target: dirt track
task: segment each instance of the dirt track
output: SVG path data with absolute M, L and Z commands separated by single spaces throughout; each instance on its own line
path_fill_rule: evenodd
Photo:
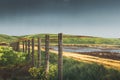
M 101 58 L 93 56 L 85 55 L 76 53 L 68 52 L 63 52 L 63 56 L 67 57 L 80 61 L 91 63 L 96 63 L 101 64 L 107 67 L 116 69 L 120 70 L 120 61 L 119 60 L 115 60 L 103 58 Z M 58 54 L 58 51 L 50 50 L 50 52 L 57 54 Z M 37 50 L 37 47 L 35 47 L 35 50 Z M 45 50 L 43 49 L 42 49 L 43 51 Z
M 72 58 L 79 61 L 88 62 L 96 63 L 104 65 L 111 68 L 119 69 L 120 71 L 120 61 L 116 60 L 108 59 L 96 57 L 87 55 L 80 54 L 69 52 L 63 52 L 63 56 Z M 53 50 L 50 50 L 50 52 L 58 54 L 58 52 Z

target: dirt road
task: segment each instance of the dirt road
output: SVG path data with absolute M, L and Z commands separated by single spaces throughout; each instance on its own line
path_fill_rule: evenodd
M 96 63 L 104 65 L 104 66 L 116 69 L 120 70 L 120 61 L 119 60 L 115 60 L 103 58 L 101 58 L 93 56 L 85 55 L 76 53 L 68 52 L 63 52 L 63 56 L 67 57 L 80 61 L 92 63 Z M 58 51 L 50 50 L 50 52 L 57 54 L 58 54 Z M 35 47 L 35 50 L 37 50 L 37 47 Z M 43 47 L 42 50 L 44 51 Z
M 63 52 L 63 56 L 68 57 L 69 57 L 76 60 L 85 62 L 89 62 L 101 64 L 111 68 L 114 68 L 120 70 L 120 61 L 116 60 L 108 59 L 96 57 L 87 55 L 80 54 L 76 53 L 68 52 Z M 58 54 L 58 52 L 53 50 L 50 50 L 50 52 Z

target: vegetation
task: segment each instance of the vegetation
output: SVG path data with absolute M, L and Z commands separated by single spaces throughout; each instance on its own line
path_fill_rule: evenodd
M 106 68 L 102 65 L 94 64 L 96 63 L 91 64 L 80 62 L 77 61 L 70 58 L 68 58 L 64 57 L 63 60 L 63 79 L 66 80 L 119 80 L 120 78 L 120 71 L 119 71 L 112 69 L 108 69 Z M 36 67 L 30 68 L 29 72 L 33 75 L 31 76 L 35 78 L 34 79 L 46 80 L 45 78 L 44 71 L 44 57 L 45 53 L 43 51 L 42 53 L 42 67 L 38 68 Z M 53 65 L 51 66 L 50 66 L 50 70 L 49 74 L 50 72 L 49 77 L 50 75 L 49 79 L 46 79 L 48 80 L 57 80 L 57 69 L 56 64 L 57 66 L 57 61 L 58 59 L 56 54 L 50 53 L 50 65 Z M 51 76 L 52 75 L 54 76 Z
M 2 42 L 7 43 L 12 42 L 17 40 L 18 37 L 6 35 L 4 34 L 0 34 L 0 43 L 4 43 Z
M 99 80 L 97 79 L 102 80 L 116 80 L 120 79 L 119 75 L 120 73 L 120 72 L 112 69 L 108 69 L 106 68 L 102 65 L 95 64 L 91 64 L 80 62 L 77 61 L 70 58 L 65 58 L 64 56 L 63 65 L 64 63 L 63 68 L 63 79 L 66 80 Z M 54 63 L 55 62 L 57 61 L 57 58 L 54 56 L 56 56 L 55 54 L 51 54 L 51 58 Z M 55 60 L 54 62 L 53 59 Z M 113 75 L 114 73 L 114 77 Z
M 68 58 L 64 57 L 63 60 L 63 79 L 66 80 L 120 80 L 120 71 L 112 69 L 108 69 L 106 68 L 102 65 L 94 64 L 96 63 L 91 64 L 80 62 L 77 61 L 70 58 Z M 42 54 L 42 62 L 41 67 L 38 68 L 37 65 L 37 51 L 35 54 L 35 67 L 30 67 L 32 68 L 27 67 L 23 68 L 23 71 L 26 71 L 30 73 L 29 78 L 25 78 L 30 80 L 32 78 L 34 80 L 57 80 L 58 76 L 57 75 L 57 62 L 58 58 L 56 54 L 50 53 L 50 70 L 48 74 L 49 75 L 46 79 L 44 68 L 45 53 L 43 51 Z M 17 52 L 13 50 L 9 47 L 0 47 L 0 67 L 4 67 L 9 69 L 10 67 L 15 68 L 13 67 L 17 65 L 20 66 L 24 63 L 27 64 L 22 67 L 29 66 L 26 61 L 27 59 L 27 55 L 21 52 Z M 63 38 L 63 43 L 68 44 L 109 44 L 116 45 L 120 44 L 120 43 L 119 39 L 100 38 L 94 37 L 82 37 L 78 36 L 64 35 Z M 8 37 L 10 36 L 4 37 L 4 35 L 0 35 L 1 36 L 0 39 L 2 43 L 2 41 L 9 42 L 10 42 L 17 39 L 18 38 L 36 38 L 40 36 L 43 40 L 45 38 L 44 35 L 46 34 L 41 34 L 37 35 L 31 35 L 16 37 Z M 50 34 L 50 37 L 54 40 L 53 43 L 57 43 L 56 38 L 57 40 L 57 35 L 53 34 Z M 17 78 L 15 79 L 17 80 Z
M 48 77 L 46 77 L 44 69 L 44 67 L 42 66 L 38 68 L 37 67 L 33 67 L 29 69 L 29 72 L 33 79 L 46 80 L 53 80 L 54 79 L 56 75 L 55 76 L 57 69 L 57 65 L 54 65 L 50 64 L 49 73 L 48 72 Z
M 86 36 L 82 36 L 68 35 L 63 35 L 63 43 L 66 44 L 107 44 L 116 45 L 120 45 L 120 39 L 116 38 L 104 38 L 96 37 Z M 45 38 L 45 34 L 37 34 L 33 35 L 28 35 L 20 37 L 23 38 L 23 37 L 26 38 L 36 38 L 41 37 L 43 40 Z M 51 39 L 52 44 L 53 43 L 57 43 L 57 34 L 49 34 Z
M 120 78 L 120 71 L 119 71 L 112 69 L 108 69 L 106 68 L 102 65 L 94 64 L 96 63 L 91 64 L 80 62 L 77 61 L 70 58 L 68 58 L 64 57 L 63 60 L 63 79 L 66 80 L 119 80 Z M 38 68 L 36 67 L 29 68 L 28 72 L 29 72 L 31 76 L 28 77 L 30 78 L 25 78 L 30 80 L 32 78 L 33 80 L 57 80 L 57 62 L 58 58 L 56 54 L 50 53 L 50 68 L 49 75 L 48 79 L 46 79 L 45 75 L 44 68 L 45 53 L 43 51 L 42 53 L 42 62 L 41 67 Z M 12 66 L 17 64 L 20 65 L 20 64 L 25 62 L 26 58 L 26 57 L 27 56 L 22 53 L 13 51 L 12 48 L 6 47 L 0 47 L 0 65 L 4 66 Z M 35 62 L 37 67 L 37 53 L 35 53 Z M 6 67 L 8 68 L 10 67 Z M 17 80 L 17 78 L 15 79 Z
M 70 44 L 109 44 L 116 45 L 120 45 L 120 40 L 118 39 L 116 39 L 112 38 L 114 39 L 110 38 L 68 38 L 70 39 L 66 38 L 62 40 L 64 41 L 63 42 L 68 44 L 72 43 Z
M 11 49 L 13 48 L 10 47 L 0 47 L 0 66 L 4 66 L 8 67 L 12 66 L 25 62 L 26 58 L 26 55 L 21 52 L 17 52 Z
M 120 45 L 120 40 L 117 38 L 104 38 L 96 37 L 86 36 L 82 36 L 68 35 L 63 35 L 63 43 L 66 44 L 107 44 L 116 45 Z M 37 39 L 38 37 L 42 38 L 42 41 L 44 44 L 45 34 L 35 34 L 31 35 L 19 36 L 10 36 L 2 34 L 0 34 L 0 42 L 6 42 L 7 43 L 12 41 L 12 42 L 18 39 L 20 39 L 24 38 L 29 39 L 33 38 Z M 51 43 L 55 43 L 56 45 L 57 41 L 57 37 L 58 39 L 57 34 L 48 34 L 50 35 Z

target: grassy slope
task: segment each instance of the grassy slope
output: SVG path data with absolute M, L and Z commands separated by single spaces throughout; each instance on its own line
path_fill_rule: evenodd
M 18 37 L 6 35 L 4 34 L 0 34 L 0 43 L 3 42 L 7 43 L 11 42 L 16 41 Z
M 74 60 L 73 59 L 64 57 L 63 60 L 63 79 L 66 80 L 116 80 L 120 79 L 120 72 L 116 70 L 112 69 L 108 69 L 106 68 L 102 65 L 94 64 L 95 63 L 91 64 L 85 63 Z M 57 60 L 58 58 L 56 54 L 50 53 L 50 64 L 57 65 Z M 45 57 L 45 53 L 43 52 L 42 52 L 42 59 L 43 61 Z M 57 73 L 56 76 L 52 79 L 50 80 L 57 80 Z M 44 60 L 43 63 L 44 65 Z
M 96 37 L 88 36 L 84 36 L 70 35 L 63 35 L 63 43 L 68 44 L 106 44 L 115 45 L 119 45 L 120 44 L 120 40 L 117 38 L 104 38 Z M 32 35 L 28 35 L 20 37 L 23 38 L 23 37 L 26 38 L 31 38 L 35 37 L 33 38 L 41 37 L 43 40 L 45 38 L 45 34 L 36 34 Z M 49 34 L 51 39 L 51 41 L 56 43 L 57 41 L 57 34 Z
M 66 44 L 104 44 L 115 45 L 119 45 L 120 44 L 120 40 L 117 38 L 104 38 L 96 37 L 88 36 L 84 36 L 70 35 L 65 35 L 64 33 L 63 38 L 63 43 Z M 1 34 L 0 35 L 0 42 L 8 42 L 6 43 L 11 42 L 12 42 L 18 39 L 19 38 L 25 38 L 29 39 L 34 38 L 38 38 L 39 37 L 43 39 L 42 42 L 44 42 L 45 36 L 45 34 L 35 34 L 20 36 L 12 36 Z M 50 35 L 51 43 L 57 43 L 57 34 L 48 34 Z

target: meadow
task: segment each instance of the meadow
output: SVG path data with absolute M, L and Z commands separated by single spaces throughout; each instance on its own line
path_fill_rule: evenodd
M 22 78 L 22 80 L 46 80 L 45 78 L 44 72 L 44 68 L 45 64 L 44 63 L 45 57 L 45 53 L 46 52 L 42 51 L 42 59 L 41 67 L 38 68 L 37 65 L 37 50 L 35 53 L 35 67 L 30 67 L 29 61 L 32 61 L 30 60 L 28 61 L 26 54 L 27 53 L 16 52 L 11 49 L 12 48 L 5 47 L 7 48 L 0 47 L 0 54 L 3 54 L 0 57 L 1 57 L 0 62 L 0 70 L 3 72 L 0 72 L 1 76 L 0 74 L 1 77 L 6 76 L 11 74 L 11 76 L 8 76 L 8 79 L 15 80 L 21 80 L 21 76 Z M 81 62 L 71 59 L 72 58 L 63 57 L 63 79 L 66 80 L 119 80 L 120 78 L 120 71 L 111 68 L 107 68 L 102 65 L 101 65 L 94 63 L 89 63 Z M 49 78 L 47 80 L 57 80 L 58 76 L 57 75 L 57 62 L 58 58 L 57 54 L 51 53 L 50 54 L 50 71 Z M 7 72 L 7 73 L 3 75 L 1 74 L 5 72 Z M 14 74 L 15 73 L 17 74 Z
M 11 48 L 7 46 L 3 47 L 2 45 L 0 48 L 0 80 L 7 80 L 5 79 L 16 80 L 58 80 L 58 70 L 57 65 L 58 59 L 58 55 L 53 53 L 54 52 L 50 52 L 50 58 L 49 73 L 49 77 L 46 79 L 45 74 L 45 69 L 44 71 L 45 63 L 45 52 L 43 51 L 40 53 L 42 54 L 41 58 L 41 65 L 39 68 L 37 64 L 38 63 L 37 60 L 38 56 L 37 55 L 37 51 L 35 51 L 35 65 L 33 68 L 31 65 L 31 59 L 28 58 L 28 54 L 24 52 L 17 52 L 15 51 Z M 64 56 L 63 59 L 63 80 L 120 80 L 120 70 L 118 70 L 114 68 L 107 67 L 101 64 L 94 63 L 94 62 L 92 63 L 76 60 L 70 57 Z M 118 48 L 119 50 L 120 46 L 119 47 L 120 42 L 119 39 L 109 38 L 104 38 L 88 36 L 83 36 L 67 35 L 63 35 L 63 44 L 69 46 L 73 46 L 92 47 L 99 47 Z M 4 34 L 0 35 L 0 43 L 7 43 L 8 45 L 12 42 L 17 41 L 24 39 L 33 39 L 31 38 L 37 39 L 40 35 L 40 37 L 42 40 L 42 44 L 44 44 L 45 36 L 45 34 L 26 35 L 24 36 L 13 36 L 3 35 Z M 57 45 L 58 42 L 56 34 L 49 34 L 50 36 L 50 43 L 56 45 Z M 38 42 L 35 42 L 35 46 L 36 44 Z
M 99 37 L 85 36 L 70 35 L 68 35 L 64 34 L 63 37 L 63 43 L 66 44 L 79 44 L 84 45 L 82 44 L 88 45 L 86 44 L 90 45 L 88 44 L 92 45 L 93 44 L 97 46 L 98 45 L 103 45 L 103 46 L 107 45 L 111 45 L 115 46 L 116 45 L 118 47 L 120 47 L 119 44 L 120 46 L 120 39 L 118 38 L 103 38 Z M 0 42 L 6 42 L 7 43 L 16 41 L 20 39 L 26 38 L 27 39 L 35 38 L 36 39 L 39 37 L 44 40 L 41 41 L 44 43 L 45 35 L 47 34 L 34 34 L 30 35 L 18 36 L 11 36 L 3 34 L 0 34 Z M 57 34 L 49 34 L 51 38 L 51 43 L 57 43 Z

